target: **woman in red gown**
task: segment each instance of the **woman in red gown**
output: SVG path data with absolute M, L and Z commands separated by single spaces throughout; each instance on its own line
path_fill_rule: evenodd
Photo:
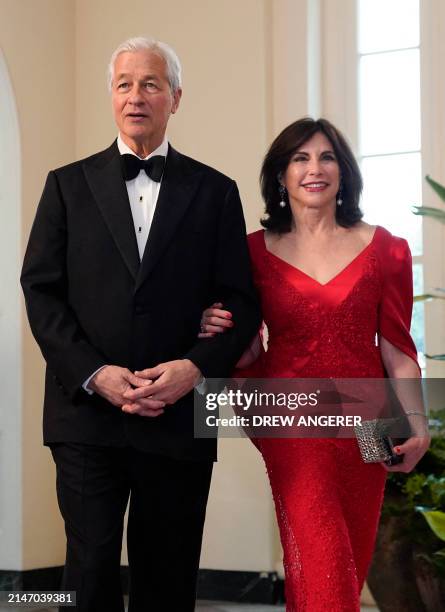
M 359 204 L 362 182 L 358 166 L 346 141 L 334 126 L 325 120 L 302 119 L 288 126 L 273 142 L 264 160 L 261 176 L 262 193 L 266 204 L 265 229 L 248 236 L 254 277 L 261 299 L 263 317 L 268 330 L 268 348 L 265 353 L 258 336 L 238 364 L 246 369 L 240 374 L 261 378 L 349 378 L 370 377 L 414 378 L 420 376 L 415 347 L 409 332 L 412 306 L 412 272 L 410 251 L 405 240 L 393 236 L 382 227 L 372 227 L 362 222 Z M 263 438 L 255 441 L 265 461 L 273 494 L 284 553 L 287 612 L 356 612 L 360 609 L 359 598 L 372 555 L 388 470 L 411 471 L 430 443 L 420 414 L 409 414 L 413 436 L 397 449 L 404 454 L 404 463 L 393 467 L 363 462 L 355 439 L 285 439 Z M 220 304 L 215 304 L 203 314 L 201 338 L 221 332 L 237 324 Z

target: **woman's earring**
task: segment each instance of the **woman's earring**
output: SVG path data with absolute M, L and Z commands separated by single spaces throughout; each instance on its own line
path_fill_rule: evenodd
M 343 202 L 342 196 L 343 194 L 343 187 L 341 182 L 340 181 L 339 189 L 337 194 L 336 201 L 337 206 L 342 206 Z
M 286 195 L 286 188 L 284 185 L 280 184 L 279 183 L 279 188 L 280 200 L 279 205 L 281 208 L 285 208 L 287 204 L 286 203 L 285 199 Z

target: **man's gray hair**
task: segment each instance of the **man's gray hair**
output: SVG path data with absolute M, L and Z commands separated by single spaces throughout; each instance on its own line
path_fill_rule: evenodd
M 167 76 L 172 93 L 174 93 L 182 86 L 181 65 L 179 59 L 175 51 L 167 44 L 148 37 L 134 37 L 128 39 L 119 45 L 112 54 L 108 67 L 108 85 L 109 91 L 111 91 L 114 72 L 114 66 L 117 56 L 124 52 L 136 52 L 142 50 L 148 50 L 160 56 L 166 62 L 167 70 Z

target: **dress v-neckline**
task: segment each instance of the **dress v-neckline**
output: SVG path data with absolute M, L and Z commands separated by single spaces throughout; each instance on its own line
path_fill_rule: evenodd
M 265 237 L 265 231 L 262 232 L 262 240 L 264 249 L 268 255 L 287 267 L 314 283 L 321 288 L 329 286 L 332 283 L 349 270 L 371 247 L 375 241 L 379 226 L 376 226 L 372 237 L 369 243 L 347 264 L 337 273 L 326 282 L 322 283 L 297 267 L 271 252 L 267 248 Z

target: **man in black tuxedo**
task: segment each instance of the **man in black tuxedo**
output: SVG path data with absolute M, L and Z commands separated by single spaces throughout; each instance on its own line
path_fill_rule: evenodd
M 44 443 L 50 446 L 57 467 L 57 494 L 67 533 L 67 552 L 63 589 L 77 591 L 77 610 L 92 612 L 122 612 L 124 608 L 119 573 L 124 514 L 130 493 L 128 540 L 131 612 L 193 611 L 204 518 L 213 462 L 216 458 L 216 441 L 193 438 L 193 389 L 205 377 L 227 377 L 260 325 L 260 312 L 251 278 L 243 215 L 236 183 L 217 171 L 175 151 L 164 138 L 170 113 L 176 113 L 181 95 L 180 63 L 171 47 L 141 37 L 124 42 L 114 53 L 110 65 L 110 88 L 119 137 L 107 150 L 49 173 L 29 239 L 21 278 L 31 328 L 47 362 L 44 409 Z M 230 331 L 213 338 L 197 339 L 202 309 L 220 300 L 238 322 Z

